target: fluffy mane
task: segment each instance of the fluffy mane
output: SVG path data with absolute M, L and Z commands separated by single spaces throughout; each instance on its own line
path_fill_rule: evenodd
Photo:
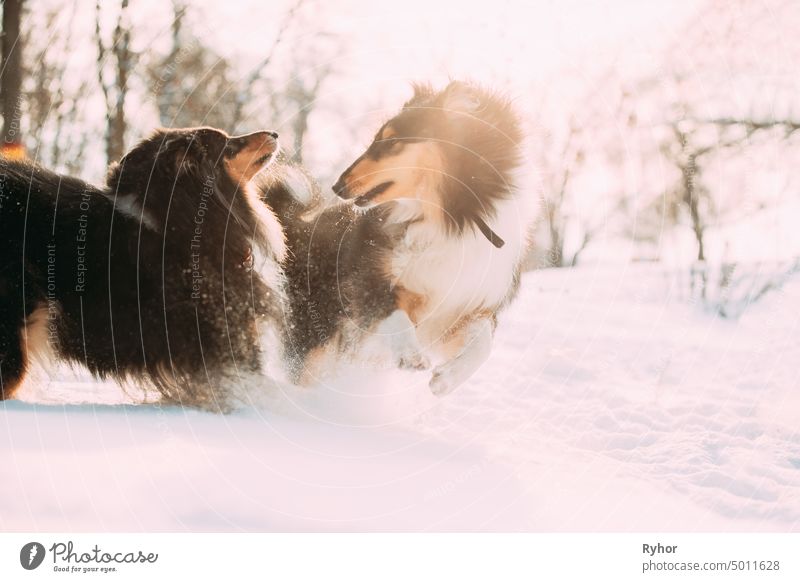
M 451 179 L 443 181 L 442 199 L 445 223 L 448 229 L 461 233 L 465 228 L 477 225 L 479 221 L 494 218 L 496 201 L 511 197 L 514 189 L 513 173 L 522 163 L 522 144 L 524 136 L 519 118 L 509 98 L 503 94 L 469 83 L 454 80 L 444 90 L 436 92 L 427 84 L 414 84 L 414 95 L 391 122 L 397 133 L 437 141 L 446 161 L 446 171 Z

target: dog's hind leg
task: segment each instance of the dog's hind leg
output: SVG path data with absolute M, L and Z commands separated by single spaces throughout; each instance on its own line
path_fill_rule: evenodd
M 5 305 L 0 316 L 0 400 L 5 400 L 13 397 L 14 393 L 22 382 L 27 368 L 27 364 L 24 346 L 23 329 L 24 323 L 17 309 L 9 309 Z
M 491 319 L 483 317 L 477 319 L 473 319 L 459 327 L 451 341 L 455 342 L 459 346 L 456 355 L 449 360 L 435 368 L 429 385 L 432 392 L 436 395 L 444 395 L 452 391 L 472 376 L 488 358 L 491 352 L 493 337 L 494 325 Z

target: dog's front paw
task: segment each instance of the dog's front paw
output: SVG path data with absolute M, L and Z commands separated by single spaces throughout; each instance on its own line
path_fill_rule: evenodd
M 453 391 L 461 383 L 453 372 L 452 366 L 445 364 L 434 369 L 431 379 L 429 383 L 429 387 L 432 393 L 437 396 L 443 396 Z
M 431 367 L 431 363 L 428 357 L 419 351 L 417 350 L 408 350 L 397 354 L 397 366 L 402 369 L 417 370 L 426 370 Z

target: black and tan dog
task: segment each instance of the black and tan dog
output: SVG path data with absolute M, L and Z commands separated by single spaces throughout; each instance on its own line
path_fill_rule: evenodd
M 139 144 L 109 169 L 106 187 L 99 187 L 25 163 L 0 159 L 0 398 L 12 398 L 36 353 L 47 351 L 56 358 L 83 365 L 99 378 L 108 377 L 156 386 L 166 400 L 209 409 L 228 409 L 231 389 L 241 374 L 262 370 L 258 326 L 264 318 L 280 319 L 281 310 L 277 263 L 283 256 L 283 239 L 279 223 L 248 190 L 249 180 L 272 159 L 277 149 L 277 134 L 263 131 L 235 138 L 210 128 L 159 131 Z M 266 270 L 255 271 L 255 261 L 262 259 Z
M 307 381 L 319 374 L 319 361 L 333 354 L 336 358 L 357 351 L 366 335 L 386 334 L 399 367 L 424 368 L 437 359 L 430 385 L 435 394 L 447 393 L 470 377 L 490 354 L 497 313 L 512 300 L 519 285 L 519 274 L 535 199 L 517 191 L 514 176 L 520 166 L 522 133 L 519 120 L 507 98 L 465 83 L 454 82 L 438 93 L 422 85 L 399 113 L 381 127 L 368 149 L 343 173 L 333 190 L 348 203 L 328 204 L 297 169 L 276 167 L 259 187 L 285 229 L 289 251 L 285 266 L 291 309 L 285 344 L 295 378 Z

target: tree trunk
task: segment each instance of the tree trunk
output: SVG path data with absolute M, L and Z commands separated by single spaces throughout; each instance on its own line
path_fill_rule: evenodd
M 2 28 L 2 68 L 0 72 L 0 91 L 2 91 L 2 114 L 3 118 L 2 139 L 2 150 L 10 153 L 14 150 L 21 151 L 22 143 L 22 138 L 20 130 L 20 121 L 22 113 L 21 101 L 22 67 L 22 49 L 20 35 L 20 28 L 23 0 L 4 0 L 3 5 Z
M 128 0 L 122 0 L 119 18 L 112 37 L 112 48 L 116 63 L 116 97 L 113 104 L 113 111 L 109 117 L 107 149 L 108 163 L 118 160 L 125 154 L 125 136 L 127 128 L 125 113 L 125 105 L 128 89 L 128 79 L 131 67 L 130 42 L 130 29 L 127 22 L 123 23 L 128 7 Z
M 128 0 L 120 0 L 120 10 L 112 36 L 110 48 L 106 47 L 101 34 L 101 4 L 99 0 L 96 2 L 95 31 L 97 46 L 97 71 L 98 81 L 105 100 L 107 121 L 105 135 L 107 163 L 111 163 L 121 158 L 125 151 L 125 136 L 127 128 L 125 113 L 125 105 L 128 89 L 127 85 L 132 66 L 132 55 L 130 49 L 130 26 L 127 19 Z M 107 59 L 111 59 L 113 67 L 113 79 L 106 79 L 104 72 Z
M 701 230 L 695 230 L 695 235 L 698 245 L 698 252 L 697 261 L 705 261 L 704 244 L 704 232 Z
M 584 234 L 584 237 L 580 246 L 573 255 L 570 265 L 573 268 L 577 266 L 579 258 L 582 253 L 586 248 L 593 237 L 591 233 L 588 232 Z
M 555 217 L 551 216 L 549 220 L 550 238 L 549 262 L 552 267 L 560 268 L 564 266 L 563 247 L 563 237 L 558 227 L 554 222 Z
M 179 103 L 177 95 L 176 78 L 179 63 L 178 62 L 181 51 L 183 20 L 186 10 L 185 5 L 181 2 L 173 2 L 173 15 L 171 28 L 172 44 L 170 52 L 166 60 L 162 64 L 162 70 L 156 96 L 161 127 L 173 127 L 176 122 L 176 110 Z
M 303 156 L 302 151 L 305 137 L 308 127 L 308 122 L 309 110 L 302 108 L 298 111 L 293 124 L 294 134 L 294 151 L 291 159 L 296 163 L 302 165 L 303 161 Z
M 692 223 L 692 228 L 698 244 L 698 261 L 705 261 L 704 242 L 704 234 L 705 228 L 700 210 L 699 194 L 696 181 L 698 169 L 695 155 L 690 155 L 686 166 L 682 168 L 686 201 L 689 210 Z

